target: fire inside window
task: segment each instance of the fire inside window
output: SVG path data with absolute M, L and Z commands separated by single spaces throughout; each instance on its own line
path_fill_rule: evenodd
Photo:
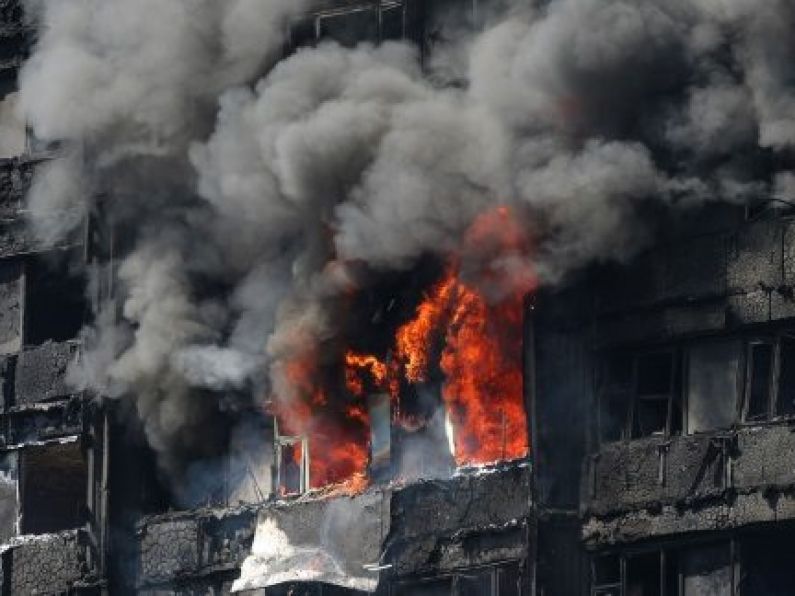
M 317 347 L 299 351 L 279 365 L 290 391 L 273 397 L 274 411 L 287 438 L 276 436 L 281 493 L 286 494 L 342 483 L 351 488 L 396 477 L 407 479 L 447 476 L 453 468 L 474 467 L 527 457 L 529 446 L 524 385 L 523 355 L 526 297 L 535 289 L 536 279 L 531 269 L 501 273 L 482 269 L 481 260 L 472 257 L 465 276 L 461 256 L 429 260 L 422 272 L 407 280 L 377 279 L 351 299 L 351 308 L 335 345 L 323 350 Z M 469 254 L 481 254 L 481 248 L 524 261 L 529 246 L 524 228 L 508 208 L 499 208 L 479 216 L 471 225 Z M 644 400 L 664 391 L 674 394 L 670 383 L 661 389 L 640 387 Z M 303 482 L 291 480 L 301 468 Z
M 278 430 L 278 425 L 276 422 L 275 439 L 275 459 L 277 467 L 277 485 L 282 495 L 299 494 L 306 492 L 310 487 L 309 468 L 309 444 L 307 436 L 280 436 Z

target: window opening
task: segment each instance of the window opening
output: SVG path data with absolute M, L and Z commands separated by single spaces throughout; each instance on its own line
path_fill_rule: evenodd
M 776 412 L 778 416 L 791 416 L 795 415 L 795 338 L 787 336 L 783 336 L 780 341 L 780 358 L 777 401 Z
M 763 420 L 769 418 L 771 405 L 771 392 L 773 375 L 774 347 L 772 343 L 768 342 L 755 341 L 748 344 L 746 395 L 747 401 L 746 420 Z
M 591 592 L 592 596 L 621 596 L 621 562 L 619 556 L 615 555 L 609 555 L 594 557 L 591 562 L 592 578 L 592 588 Z
M 674 392 L 674 376 L 675 368 L 673 352 L 668 351 L 638 355 L 635 366 L 635 408 L 633 436 L 638 437 L 666 434 L 669 430 L 669 425 L 671 410 L 671 402 Z
M 687 433 L 693 433 L 730 427 L 735 422 L 737 413 L 738 385 L 741 357 L 741 344 L 739 340 L 727 341 L 706 342 L 691 346 L 688 351 L 687 410 Z
M 302 494 L 308 491 L 310 486 L 309 477 L 309 445 L 307 436 L 295 436 L 279 435 L 278 424 L 275 424 L 275 439 L 277 487 L 280 495 L 287 495 Z
M 662 596 L 662 554 L 659 550 L 651 553 L 646 553 L 630 557 L 627 561 L 627 588 L 625 592 L 626 596 Z
M 87 463 L 79 443 L 75 441 L 70 443 L 28 447 L 23 448 L 19 453 L 21 513 L 20 532 L 24 534 L 37 534 L 55 532 L 80 527 L 85 521 L 87 490 Z
M 680 570 L 682 578 L 682 596 L 725 596 L 732 593 L 731 584 L 732 571 L 731 566 L 731 554 L 729 542 L 713 545 L 702 545 L 686 549 L 679 552 Z
M 609 354 L 605 359 L 603 363 L 600 382 L 598 420 L 600 442 L 607 442 L 620 440 L 625 438 L 625 430 L 628 416 L 632 384 L 632 360 L 629 354 L 621 352 Z
M 86 280 L 83 273 L 74 271 L 71 265 L 74 253 L 50 254 L 32 258 L 25 263 L 25 318 L 24 341 L 25 345 L 38 345 L 50 340 L 57 342 L 67 341 L 76 337 L 86 318 L 87 306 L 85 295 Z

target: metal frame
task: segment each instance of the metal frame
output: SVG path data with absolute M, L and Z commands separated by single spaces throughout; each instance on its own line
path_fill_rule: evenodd
M 680 553 L 692 548 L 725 545 L 728 549 L 728 559 L 729 579 L 731 590 L 727 596 L 739 596 L 739 586 L 740 544 L 735 535 L 718 538 L 711 536 L 700 539 L 682 541 L 678 542 L 674 539 L 665 540 L 649 547 L 630 547 L 622 551 L 597 552 L 591 554 L 590 563 L 589 592 L 590 596 L 602 596 L 612 590 L 617 590 L 618 596 L 626 596 L 628 575 L 628 562 L 631 558 L 643 555 L 654 554 L 658 555 L 659 569 L 660 594 L 667 596 L 677 595 L 684 596 L 684 576 L 680 563 L 676 563 L 676 586 L 668 586 L 667 572 L 671 553 Z M 595 584 L 595 562 L 597 558 L 611 556 L 618 557 L 619 566 L 619 582 Z
M 291 447 L 299 443 L 301 444 L 301 458 L 299 480 L 299 494 L 303 494 L 307 492 L 311 486 L 310 481 L 310 466 L 309 443 L 308 437 L 304 435 L 280 435 L 278 426 L 278 422 L 274 419 L 274 431 L 275 471 L 275 489 L 278 490 L 282 487 L 281 477 L 282 473 L 281 467 L 283 459 L 283 448 L 287 446 Z
M 795 418 L 795 413 L 782 414 L 780 404 L 780 386 L 783 367 L 783 346 L 786 340 L 795 342 L 795 331 L 787 329 L 771 329 L 766 332 L 750 332 L 734 334 L 702 336 L 653 348 L 640 348 L 627 354 L 632 366 L 631 379 L 626 389 L 627 408 L 626 417 L 622 424 L 620 440 L 632 440 L 652 435 L 637 435 L 635 431 L 639 402 L 644 399 L 654 399 L 658 396 L 642 397 L 638 395 L 638 362 L 640 358 L 653 353 L 671 352 L 673 361 L 672 374 L 665 431 L 658 436 L 670 437 L 674 434 L 690 434 L 687 413 L 690 399 L 688 384 L 690 365 L 688 354 L 690 349 L 706 341 L 738 341 L 740 351 L 737 378 L 737 397 L 735 421 L 730 428 L 742 425 L 757 425 Z M 757 344 L 770 344 L 773 350 L 769 381 L 766 414 L 749 420 L 748 411 L 752 377 L 752 366 L 751 349 Z M 595 445 L 597 449 L 606 442 L 603 438 L 605 428 L 603 418 L 607 396 L 618 392 L 605 378 L 605 373 L 595 372 L 595 380 L 600 379 L 595 392 L 596 402 Z M 681 405 L 681 429 L 675 432 L 672 424 L 675 420 L 674 399 Z M 605 352 L 599 360 L 598 366 L 605 367 Z M 677 375 L 681 382 L 677 385 Z

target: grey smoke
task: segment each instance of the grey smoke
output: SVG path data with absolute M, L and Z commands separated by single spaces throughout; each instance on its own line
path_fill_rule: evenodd
M 82 171 L 79 152 L 73 152 L 61 158 L 39 165 L 27 197 L 28 218 L 37 239 L 45 246 L 51 246 L 66 239 L 77 230 L 84 221 L 88 207 L 86 199 L 91 193 L 91 179 L 74 174 Z
M 173 355 L 171 365 L 182 374 L 190 385 L 215 390 L 240 389 L 262 363 L 257 359 L 248 354 L 227 348 L 223 348 L 213 345 L 193 345 L 180 350 Z
M 409 269 L 425 254 L 456 254 L 474 217 L 497 205 L 511 205 L 538 242 L 534 265 L 544 284 L 561 283 L 571 272 L 596 261 L 628 259 L 652 240 L 655 222 L 646 217 L 649 206 L 686 210 L 714 200 L 736 202 L 791 195 L 793 175 L 783 158 L 771 167 L 770 155 L 790 149 L 795 141 L 795 84 L 788 58 L 795 49 L 795 9 L 789 1 L 715 0 L 554 0 L 548 3 L 506 2 L 482 18 L 484 31 L 466 35 L 461 23 L 448 24 L 450 43 L 438 42 L 422 70 L 416 49 L 395 43 L 346 49 L 330 43 L 299 51 L 270 68 L 286 22 L 306 6 L 290 1 L 86 1 L 78 3 L 38 2 L 45 30 L 21 77 L 21 106 L 40 137 L 82 147 L 80 167 L 57 161 L 40 175 L 30 197 L 34 225 L 51 242 L 66 231 L 46 223 L 46 213 L 92 191 L 117 197 L 107 206 L 118 224 L 133 232 L 134 246 L 121 267 L 123 318 L 112 325 L 96 325 L 95 335 L 121 329 L 122 342 L 96 341 L 96 346 L 114 345 L 112 358 L 89 357 L 104 373 L 87 375 L 90 385 L 134 397 L 153 444 L 176 466 L 175 444 L 188 445 L 191 433 L 211 422 L 203 389 L 237 388 L 268 370 L 260 392 L 289 398 L 294 389 L 283 373 L 286 360 L 329 344 L 340 331 L 342 296 L 365 282 L 355 272 L 362 266 L 383 273 Z

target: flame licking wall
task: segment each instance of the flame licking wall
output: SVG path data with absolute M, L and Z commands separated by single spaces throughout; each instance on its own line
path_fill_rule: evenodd
M 453 456 L 458 465 L 481 464 L 526 456 L 528 441 L 522 370 L 523 324 L 525 296 L 536 286 L 527 231 L 506 206 L 479 214 L 467 231 L 460 251 L 447 258 L 439 277 L 423 290 L 407 321 L 396 328 L 386 354 L 357 353 L 343 343 L 335 355 L 324 363 L 332 370 L 324 375 L 315 346 L 286 364 L 293 388 L 300 388 L 288 399 L 274 395 L 274 408 L 284 432 L 309 436 L 312 487 L 365 476 L 368 459 L 369 418 L 366 399 L 373 391 L 390 394 L 394 422 L 408 432 L 418 432 L 435 412 L 420 413 L 411 400 L 416 398 L 416 385 L 433 385 L 431 377 L 442 375 L 437 390 L 441 398 L 439 405 L 454 432 Z M 359 332 L 357 324 L 340 332 L 346 338 Z M 347 395 L 341 400 L 330 396 L 341 391 Z M 344 389 L 333 381 L 344 377 Z
M 73 383 L 133 403 L 162 465 L 182 487 L 194 461 L 214 457 L 207 447 L 221 413 L 252 405 L 231 390 L 253 387 L 252 394 L 270 402 L 287 425 L 326 437 L 336 463 L 314 477 L 333 481 L 357 472 L 365 457 L 367 414 L 355 393 L 386 380 L 388 391 L 400 386 L 393 411 L 399 424 L 412 424 L 407 396 L 433 382 L 459 431 L 455 452 L 460 463 L 520 454 L 527 448 L 515 440 L 519 295 L 537 284 L 555 284 L 587 262 L 626 258 L 646 244 L 662 219 L 643 216 L 660 205 L 684 211 L 705 201 L 791 197 L 795 102 L 791 64 L 793 4 L 786 0 L 671 0 L 572 0 L 492 2 L 477 34 L 439 25 L 422 66 L 416 49 L 402 42 L 344 48 L 328 42 L 278 61 L 287 24 L 313 3 L 290 0 L 136 0 L 87 0 L 78 3 L 28 0 L 28 11 L 44 25 L 32 56 L 20 73 L 20 106 L 39 139 L 63 142 L 61 156 L 40 169 L 28 198 L 31 221 L 42 242 L 58 242 L 103 195 L 103 212 L 124 238 L 117 296 L 124 308 L 100 308 L 85 334 L 86 354 L 72 372 Z M 383 341 L 359 346 L 354 320 L 359 302 L 390 278 L 422 276 L 427 258 L 436 263 L 437 273 L 382 331 Z M 490 221 L 505 234 L 488 233 Z

